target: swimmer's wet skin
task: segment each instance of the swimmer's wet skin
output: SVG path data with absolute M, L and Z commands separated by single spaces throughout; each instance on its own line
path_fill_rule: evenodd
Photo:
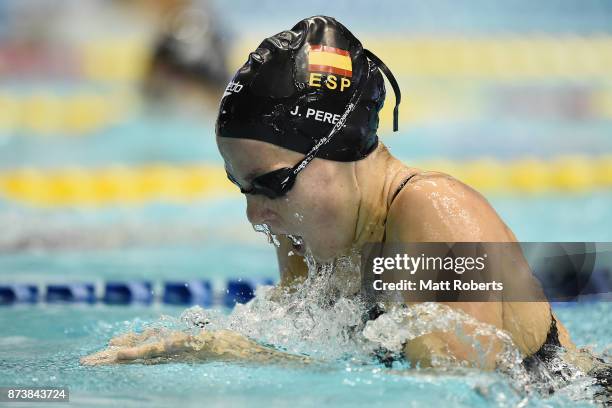
M 134 362 L 157 363 L 172 361 L 191 361 L 195 360 L 208 361 L 238 361 L 287 363 L 292 362 L 306 364 L 310 362 L 309 357 L 291 355 L 277 351 L 271 348 L 262 346 L 235 332 L 227 330 L 209 331 L 203 330 L 197 334 L 191 334 L 180 332 L 174 332 L 170 335 L 156 341 L 147 341 L 160 333 L 153 331 L 146 331 L 138 336 L 132 333 L 111 340 L 109 348 L 80 359 L 83 365 L 96 365 L 130 363 Z
M 304 281 L 309 275 L 305 258 L 322 264 L 344 256 L 356 256 L 366 242 L 516 242 L 516 237 L 479 193 L 449 175 L 408 167 L 392 156 L 377 137 L 378 113 L 386 100 L 382 71 L 387 76 L 396 93 L 395 128 L 400 97 L 396 81 L 381 60 L 364 48 L 348 29 L 332 18 L 317 15 L 301 21 L 291 29 L 264 40 L 238 71 L 227 87 L 221 102 L 216 128 L 217 142 L 229 178 L 247 197 L 247 218 L 254 225 L 265 224 L 278 239 L 277 253 L 281 278 L 278 292 Z M 193 359 L 241 359 L 255 361 L 294 361 L 302 358 L 272 350 L 231 331 L 203 332 L 191 337 L 180 333 L 163 343 L 118 345 L 83 359 L 84 364 Z M 570 355 L 579 355 L 564 326 L 553 314 L 547 302 L 501 302 L 497 303 L 453 302 L 445 305 L 478 321 L 506 332 L 523 356 L 540 358 L 547 345 L 557 345 Z M 486 369 L 495 369 L 501 344 L 498 338 L 477 334 L 477 325 L 466 325 L 462 331 L 486 345 L 491 352 L 486 353 L 449 332 L 432 332 L 405 342 L 402 355 L 413 365 L 430 366 L 439 358 Z M 596 361 L 581 354 L 571 360 L 587 373 Z M 361 275 L 357 269 L 347 280 L 359 280 Z M 343 295 L 359 296 L 357 292 Z

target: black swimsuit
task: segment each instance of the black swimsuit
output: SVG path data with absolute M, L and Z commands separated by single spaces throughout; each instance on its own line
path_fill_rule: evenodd
M 533 369 L 534 365 L 540 362 L 549 363 L 556 354 L 556 351 L 562 346 L 559 340 L 557 324 L 556 320 L 552 314 L 551 310 L 551 324 L 545 341 L 537 352 L 528 357 L 523 360 L 523 364 L 527 370 Z
M 522 363 L 528 373 L 531 373 L 536 381 L 547 382 L 547 375 L 541 378 L 540 369 L 543 365 L 549 373 L 555 375 L 555 378 L 572 379 L 564 373 L 565 366 L 554 362 L 554 358 L 560 358 L 558 353 L 563 347 L 559 340 L 559 336 L 556 319 L 551 315 L 552 321 L 546 340 L 537 352 L 524 359 Z M 607 404 L 612 402 L 612 366 L 599 357 L 592 356 L 598 363 L 586 374 L 595 379 L 595 383 L 603 388 L 603 392 L 595 392 L 596 400 Z M 554 389 L 551 385 L 548 390 L 549 395 L 554 392 Z

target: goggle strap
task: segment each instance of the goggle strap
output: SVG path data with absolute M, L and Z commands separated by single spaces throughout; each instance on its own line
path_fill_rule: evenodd
M 364 49 L 365 56 L 373 61 L 376 65 L 383 73 L 387 78 L 393 89 L 395 96 L 396 103 L 393 112 L 393 130 L 394 132 L 398 131 L 399 110 L 399 106 L 401 101 L 401 92 L 398 84 L 394 76 L 387 66 L 374 54 L 370 50 Z

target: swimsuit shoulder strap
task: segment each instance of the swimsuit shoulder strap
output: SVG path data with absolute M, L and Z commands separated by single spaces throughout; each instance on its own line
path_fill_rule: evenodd
M 414 173 L 405 179 L 399 186 L 395 192 L 392 197 L 391 202 L 392 203 L 393 201 L 405 186 L 412 178 L 418 174 L 419 173 Z
M 390 205 L 392 203 L 401 191 L 412 178 L 418 174 L 419 173 L 415 173 L 405 178 L 407 179 L 404 179 L 395 192 L 392 197 Z M 385 224 L 385 229 L 382 242 L 384 243 L 386 240 L 386 226 Z M 386 220 L 385 223 L 386 224 Z

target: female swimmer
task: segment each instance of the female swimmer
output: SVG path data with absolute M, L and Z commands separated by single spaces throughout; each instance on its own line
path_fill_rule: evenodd
M 253 225 L 266 224 L 279 241 L 277 252 L 281 278 L 278 290 L 300 284 L 307 276 L 306 253 L 320 263 L 355 254 L 368 242 L 515 242 L 516 238 L 483 196 L 468 186 L 446 174 L 423 171 L 406 165 L 394 157 L 377 138 L 378 115 L 385 98 L 383 72 L 395 90 L 394 131 L 397 127 L 399 88 L 388 68 L 341 24 L 329 17 L 316 16 L 301 21 L 291 29 L 264 40 L 238 71 L 226 89 L 221 102 L 216 128 L 217 143 L 229 178 L 247 198 L 247 218 Z M 178 333 L 163 341 L 141 344 L 151 333 L 129 334 L 113 340 L 110 348 L 83 359 L 84 364 L 97 364 L 142 361 L 172 356 L 176 359 L 233 359 L 259 361 L 308 361 L 263 346 L 232 331 L 203 331 L 199 336 Z M 507 333 L 525 358 L 525 363 L 548 359 L 551 345 L 570 351 L 575 350 L 567 331 L 545 300 L 530 302 L 447 302 L 448 306 Z M 490 353 L 482 359 L 481 351 L 451 333 L 433 332 L 403 343 L 403 357 L 412 363 L 428 367 L 436 356 L 450 357 L 455 361 L 494 369 L 500 344 L 496 338 L 488 338 Z M 342 279 L 359 281 L 358 270 Z M 373 320 L 382 314 L 381 310 L 368 315 Z M 582 362 L 584 370 L 590 370 L 589 364 Z M 475 327 L 463 327 L 467 333 Z

